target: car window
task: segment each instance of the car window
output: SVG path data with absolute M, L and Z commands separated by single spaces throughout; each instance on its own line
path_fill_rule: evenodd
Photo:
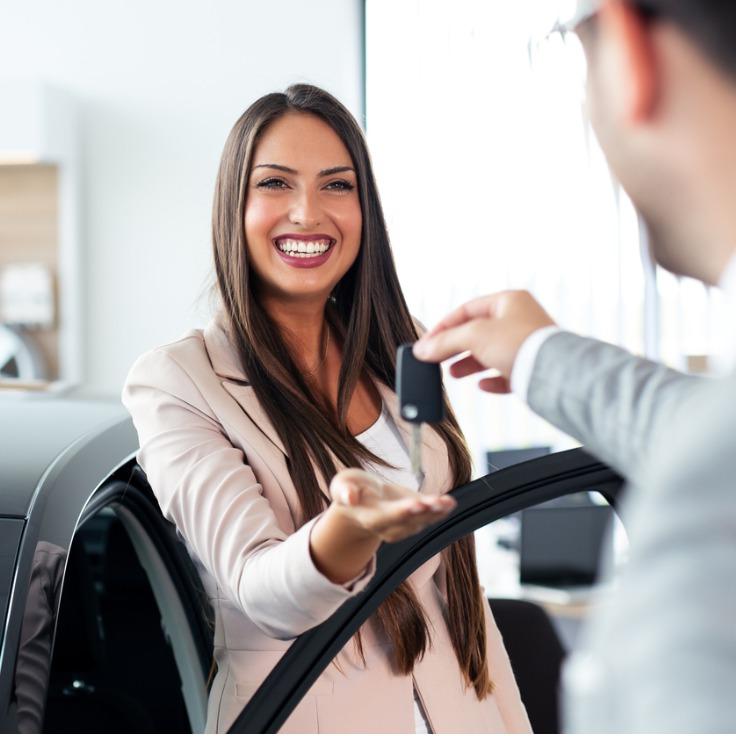
M 609 468 L 579 448 L 549 455 L 500 470 L 452 492 L 459 503 L 449 518 L 411 539 L 380 548 L 376 575 L 362 594 L 348 601 L 328 621 L 298 637 L 249 701 L 231 728 L 236 733 L 276 732 L 329 663 L 390 592 L 426 561 L 463 536 L 477 532 L 479 543 L 489 543 L 493 523 L 501 520 L 518 526 L 515 540 L 506 540 L 507 551 L 518 556 L 516 570 L 518 589 L 522 582 L 518 580 L 522 538 L 521 525 L 523 519 L 527 527 L 526 533 L 528 572 L 533 576 L 550 575 L 550 568 L 538 564 L 545 554 L 539 543 L 539 530 L 552 532 L 547 519 L 566 506 L 556 500 L 567 497 L 593 520 L 589 525 L 598 536 L 584 532 L 578 520 L 578 531 L 583 532 L 580 543 L 595 559 L 594 566 L 609 544 L 614 548 L 611 538 L 598 533 L 609 524 L 611 511 L 601 500 L 616 501 L 623 480 Z M 537 730 L 550 731 L 558 715 L 549 705 L 556 702 L 555 682 L 566 648 L 560 627 L 554 622 L 549 607 L 524 595 L 510 596 L 486 582 L 486 594 L 503 635 L 522 690 L 528 670 L 533 687 L 533 671 L 524 665 L 535 646 L 547 653 L 544 667 L 537 661 L 538 681 L 536 691 L 542 695 L 540 704 L 528 708 L 537 711 Z M 569 555 L 560 555 L 558 593 L 573 596 L 576 579 L 589 575 L 590 564 L 569 567 Z M 569 519 L 561 533 L 569 534 Z M 531 530 L 536 530 L 537 539 L 528 537 Z M 548 576 L 545 587 L 554 589 Z M 555 548 L 554 536 L 547 540 Z M 533 701 L 533 695 L 525 695 L 525 700 Z M 484 570 L 479 570 L 483 584 Z
M 134 514 L 122 504 L 112 504 L 99 510 L 84 522 L 76 532 L 68 556 L 60 598 L 43 727 L 44 732 L 68 732 L 133 733 L 202 731 L 204 724 L 205 684 L 200 672 L 199 680 L 191 678 L 198 668 L 186 617 L 176 613 L 181 604 L 156 546 Z

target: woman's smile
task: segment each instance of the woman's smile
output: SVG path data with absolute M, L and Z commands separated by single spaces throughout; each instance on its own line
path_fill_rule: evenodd
M 316 268 L 327 262 L 335 249 L 337 241 L 328 235 L 320 234 L 309 235 L 301 234 L 284 234 L 273 239 L 274 246 L 283 262 L 292 267 L 299 268 Z

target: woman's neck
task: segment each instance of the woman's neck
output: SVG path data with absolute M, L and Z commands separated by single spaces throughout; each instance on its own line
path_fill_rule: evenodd
M 289 346 L 296 362 L 306 370 L 310 370 L 319 364 L 323 357 L 329 329 L 325 318 L 326 299 L 314 300 L 307 302 L 285 301 L 266 298 L 263 302 L 264 308 L 274 322 L 278 326 Z

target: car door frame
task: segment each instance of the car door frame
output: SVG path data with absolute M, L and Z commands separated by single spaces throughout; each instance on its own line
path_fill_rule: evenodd
M 367 587 L 359 594 L 349 600 L 324 623 L 306 632 L 296 639 L 232 724 L 229 733 L 276 733 L 318 677 L 359 628 L 394 589 L 419 567 L 450 544 L 481 527 L 506 516 L 546 501 L 582 491 L 598 491 L 616 509 L 624 480 L 620 475 L 581 448 L 549 455 L 500 470 L 473 481 L 451 492 L 458 504 L 453 513 L 441 522 L 402 542 L 382 545 L 378 554 L 376 573 Z

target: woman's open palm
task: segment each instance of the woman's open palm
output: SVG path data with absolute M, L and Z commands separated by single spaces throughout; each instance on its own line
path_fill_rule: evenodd
M 362 470 L 350 468 L 335 475 L 330 485 L 330 491 L 334 503 L 359 526 L 386 542 L 395 542 L 415 534 L 446 516 L 457 504 L 451 496 L 426 496 L 405 487 L 386 482 L 374 475 Z

